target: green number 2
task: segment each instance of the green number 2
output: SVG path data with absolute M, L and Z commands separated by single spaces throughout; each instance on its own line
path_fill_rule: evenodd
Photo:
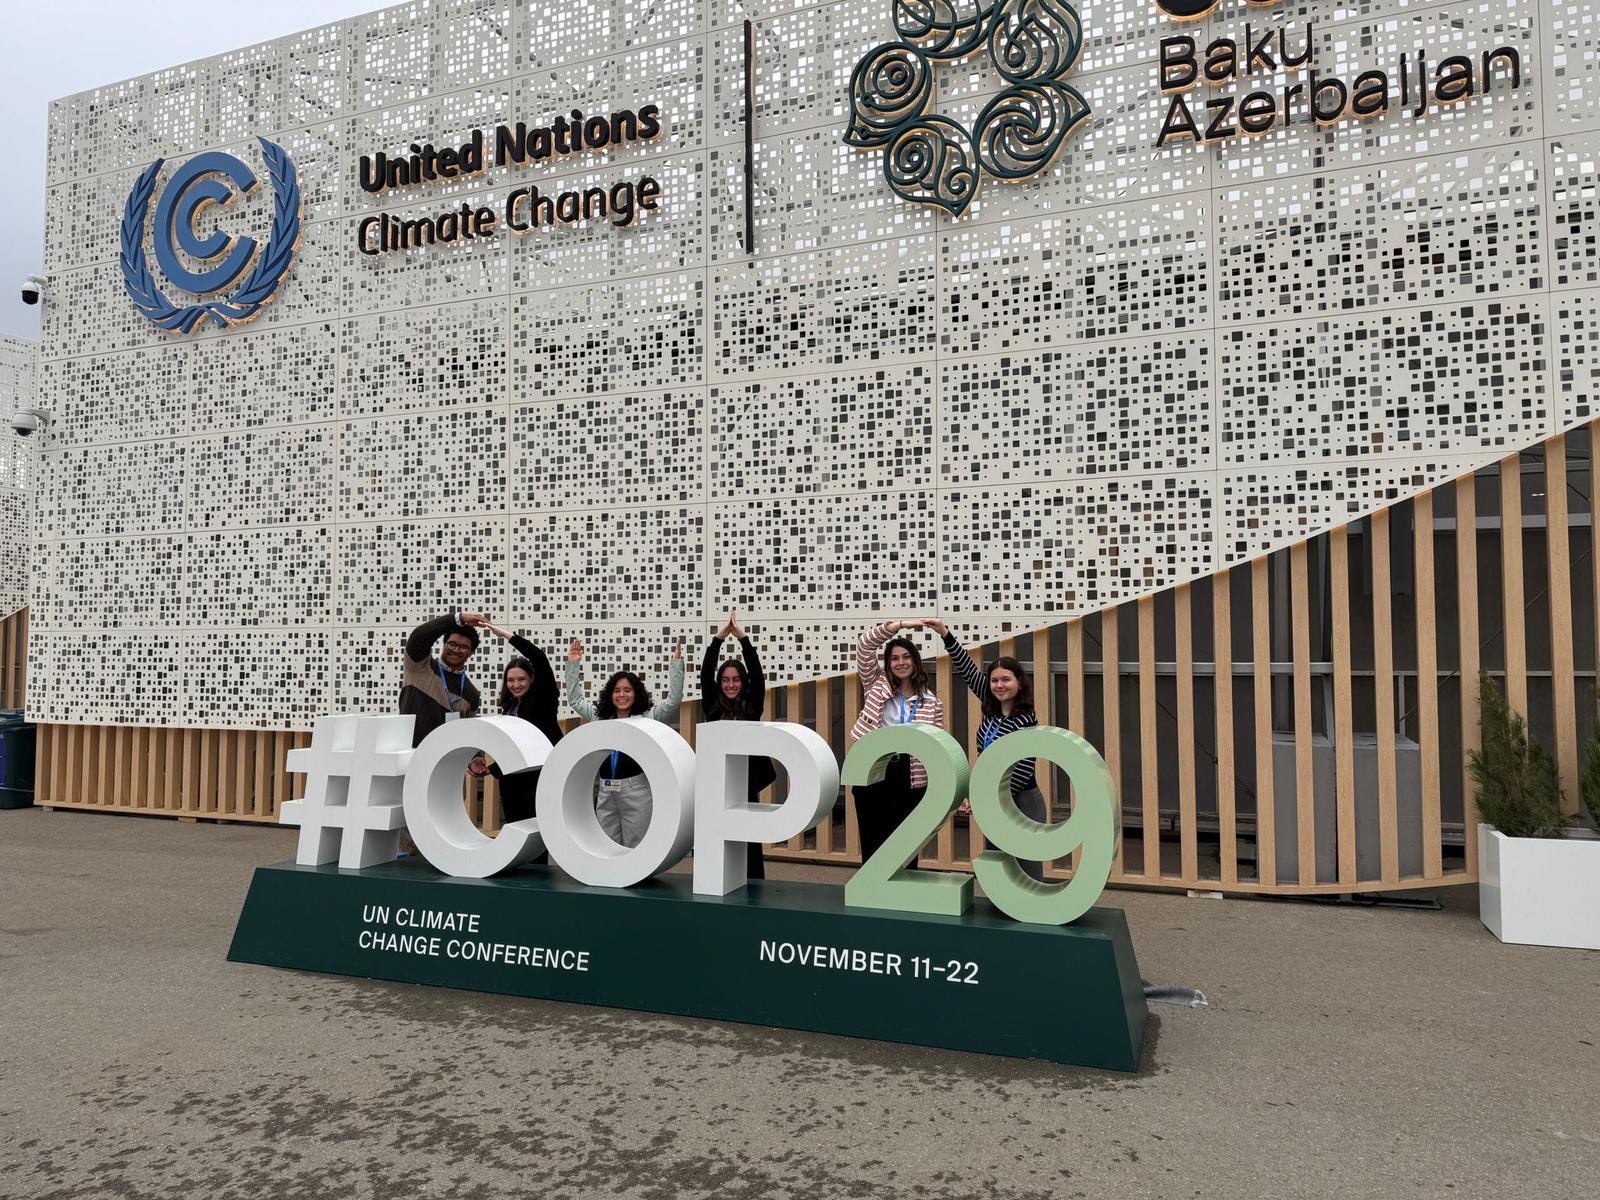
M 960 743 L 942 730 L 924 723 L 881 727 L 859 740 L 849 751 L 842 766 L 841 779 L 846 786 L 858 786 L 881 781 L 886 759 L 895 754 L 908 754 L 922 763 L 929 779 L 925 797 L 845 885 L 846 906 L 941 915 L 959 915 L 971 907 L 974 883 L 971 875 L 907 868 L 912 859 L 967 794 L 969 767 Z
M 996 850 L 986 851 L 974 861 L 974 870 L 989 900 L 1019 922 L 1060 925 L 1075 921 L 1091 908 L 1106 886 L 1115 855 L 1115 786 L 1104 760 L 1084 738 L 1064 729 L 1042 726 L 1014 731 L 995 741 L 978 759 L 970 779 L 973 817 Z M 1011 796 L 1008 775 L 1017 762 L 1043 758 L 1064 769 L 1075 790 L 1073 811 L 1064 823 L 1043 825 L 1021 814 Z M 1049 861 L 1066 857 L 1081 847 L 1083 854 L 1070 882 L 1054 885 L 1028 877 L 1015 860 Z

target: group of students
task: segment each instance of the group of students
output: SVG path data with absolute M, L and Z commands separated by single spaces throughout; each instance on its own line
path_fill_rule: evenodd
M 862 634 L 855 653 L 863 692 L 860 712 L 849 734 L 856 741 L 879 728 L 921 722 L 942 727 L 945 711 L 910 631 L 927 629 L 940 637 L 957 674 L 980 701 L 982 718 L 975 736 L 979 752 L 1007 733 L 1037 725 L 1029 677 L 1019 660 L 1005 655 L 980 668 L 939 618 L 886 621 Z M 405 647 L 400 712 L 415 716 L 414 744 L 449 720 L 479 715 L 481 697 L 465 669 L 485 630 L 509 642 L 516 653 L 503 669 L 497 711 L 533 723 L 553 745 L 562 737 L 558 716 L 560 694 L 551 664 L 542 650 L 524 637 L 498 628 L 479 612 L 455 612 L 427 621 L 412 632 Z M 705 648 L 700 674 L 701 720 L 760 720 L 765 707 L 765 680 L 755 647 L 732 613 Z M 621 668 L 609 676 L 592 705 L 587 698 L 582 679 L 583 643 L 574 637 L 566 654 L 565 691 L 569 707 L 584 721 L 639 717 L 675 724 L 685 684 L 682 639 L 674 644 L 665 696 L 655 699 L 638 673 Z M 863 859 L 875 852 L 925 795 L 926 769 L 913 756 L 895 755 L 878 782 L 853 788 Z M 596 783 L 596 812 L 603 830 L 622 846 L 638 845 L 650 820 L 650 788 L 637 762 L 616 750 L 602 763 Z M 500 779 L 503 819 L 508 822 L 534 817 L 538 770 L 502 775 L 497 767 L 480 758 L 468 768 L 475 774 L 493 774 Z M 1036 783 L 1034 760 L 1024 760 L 1010 772 L 1010 789 L 1019 811 L 1037 821 L 1048 821 L 1047 807 Z M 748 774 L 749 802 L 756 803 L 777 777 L 769 759 L 753 760 Z M 762 846 L 749 847 L 749 876 L 764 878 Z M 721 660 L 727 639 L 736 639 L 741 657 Z M 1042 879 L 1043 864 L 1023 861 L 1022 868 Z M 438 658 L 432 648 L 442 639 Z

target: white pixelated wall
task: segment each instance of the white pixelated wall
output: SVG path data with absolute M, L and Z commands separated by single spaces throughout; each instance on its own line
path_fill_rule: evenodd
M 34 443 L 17 435 L 11 428 L 11 417 L 21 409 L 35 407 L 34 370 L 38 344 L 0 334 L 0 502 L 0 617 L 8 616 L 28 604 L 33 475 Z
M 870 48 L 895 38 L 893 1 L 443 0 L 410 4 L 66 98 L 51 106 L 46 268 L 54 283 L 36 386 L 57 421 L 39 462 L 29 706 L 40 721 L 304 727 L 315 713 L 392 705 L 404 632 L 449 605 L 477 606 L 560 654 L 574 633 L 588 640 L 592 674 L 625 663 L 660 681 L 675 635 L 696 655 L 729 606 L 741 610 L 776 682 L 845 671 L 854 636 L 881 616 L 939 611 L 969 638 L 1040 627 L 1261 554 L 1492 460 L 1600 412 L 1600 38 L 1591 0 L 1229 0 L 1186 31 L 1204 40 L 1278 23 L 1314 41 L 1319 69 L 1345 77 L 1413 55 L 1516 49 L 1524 79 L 1427 113 L 1278 127 L 1257 137 L 1155 148 L 1167 106 L 1155 78 L 1159 39 L 1177 30 L 1146 0 L 1079 0 L 1083 53 L 1070 81 L 1092 109 L 1048 171 L 1024 182 L 986 184 L 960 217 L 900 199 L 886 185 L 883 153 L 845 145 L 851 71 Z M 249 325 L 179 337 L 154 330 L 123 293 L 118 227 L 131 186 L 152 161 L 221 148 L 260 168 L 257 134 L 281 144 L 296 161 L 304 197 L 299 257 L 279 296 Z M 658 103 L 664 131 L 655 141 L 370 194 L 358 184 L 358 157 L 578 110 L 603 113 Z M 649 175 L 663 186 L 660 206 L 626 229 L 603 222 L 364 256 L 355 243 L 362 217 L 419 218 L 468 202 L 499 210 L 514 186 L 558 191 Z M 969 125 L 1004 83 L 984 53 L 938 66 L 933 111 Z M 754 254 L 745 250 L 744 20 L 754 20 Z M 227 210 L 228 228 L 267 230 L 273 197 L 268 187 Z M 478 660 L 486 682 L 504 659 L 498 648 Z

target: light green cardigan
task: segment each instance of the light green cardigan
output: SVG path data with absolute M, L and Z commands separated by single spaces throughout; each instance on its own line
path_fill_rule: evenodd
M 670 661 L 668 691 L 666 697 L 658 701 L 647 710 L 633 715 L 643 718 L 653 719 L 669 724 L 675 724 L 683 695 L 685 676 L 684 659 L 680 656 Z M 597 720 L 595 709 L 585 697 L 581 675 L 581 663 L 570 661 L 566 662 L 565 683 L 567 701 L 572 710 L 584 721 Z

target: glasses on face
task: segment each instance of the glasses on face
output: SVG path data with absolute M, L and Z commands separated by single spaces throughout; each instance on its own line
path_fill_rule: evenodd
M 470 644 L 460 642 L 447 640 L 444 644 L 444 648 L 448 650 L 452 650 L 463 653 L 471 653 L 475 648 Z

